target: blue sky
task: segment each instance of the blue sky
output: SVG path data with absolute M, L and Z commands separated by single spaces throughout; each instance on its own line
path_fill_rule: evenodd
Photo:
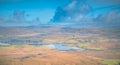
M 60 14 L 62 15 L 60 16 L 56 16 L 57 15 L 56 11 L 57 12 L 58 7 L 64 8 L 63 9 L 69 5 L 73 2 L 75 1 L 80 2 L 83 0 L 0 0 L 0 26 L 30 26 L 35 25 L 46 24 L 50 22 L 52 20 L 59 21 L 54 18 L 56 17 L 54 16 L 59 17 L 59 19 L 63 18 L 61 16 L 64 16 L 65 13 Z M 88 5 L 93 9 L 90 11 L 94 13 L 93 17 L 98 17 L 99 14 L 105 14 L 108 12 L 115 10 L 120 10 L 120 0 L 113 0 L 115 1 L 111 0 L 85 0 L 87 5 Z M 84 18 L 89 15 L 82 16 L 84 15 L 82 14 L 81 16 L 81 13 L 77 13 L 75 14 L 80 14 L 79 17 L 78 16 L 74 18 L 77 18 L 82 17 Z M 69 15 L 72 16 L 74 13 L 68 15 L 64 18 L 69 18 Z M 75 6 L 72 10 L 74 11 L 78 9 Z M 71 12 L 72 11 L 64 10 L 67 12 Z M 73 18 L 72 18 L 73 21 L 77 20 Z M 81 6 L 79 9 L 82 8 Z M 74 5 L 77 6 L 77 4 Z M 61 20 L 64 21 L 64 20 L 65 19 Z M 78 10 L 77 12 L 79 12 Z M 102 15 L 104 16 L 106 15 Z
M 43 22 L 43 24 L 48 22 L 53 16 L 56 8 L 59 6 L 65 5 L 65 4 L 69 2 L 69 0 L 64 1 L 58 0 L 59 1 L 55 0 L 2 0 L 4 1 L 1 0 L 0 3 L 0 12 L 1 16 L 4 16 L 8 18 L 8 17 L 12 17 L 13 12 L 16 11 L 23 11 L 26 13 L 24 14 L 27 21 L 33 21 L 37 18 L 39 18 L 41 22 L 42 24 Z

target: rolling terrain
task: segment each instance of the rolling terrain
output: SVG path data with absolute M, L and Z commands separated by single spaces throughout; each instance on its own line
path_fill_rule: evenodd
M 68 27 L 52 26 L 48 26 L 42 27 L 42 26 L 40 27 L 0 27 L 0 65 L 42 65 L 120 65 L 120 42 L 120 30 L 116 28 L 80 28 Z

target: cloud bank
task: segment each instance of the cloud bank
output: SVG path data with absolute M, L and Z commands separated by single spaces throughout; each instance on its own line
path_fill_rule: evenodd
M 13 17 L 8 21 L 19 23 L 25 22 L 25 12 L 23 11 L 14 11 L 13 13 Z
M 38 17 L 30 21 L 27 21 L 26 18 L 27 17 L 25 12 L 24 11 L 16 10 L 18 11 L 13 11 L 13 12 L 9 17 L 7 16 L 8 17 L 0 15 L 0 26 L 26 26 L 39 25 L 40 23 L 40 19 Z
M 77 22 L 81 20 L 82 20 L 82 18 L 86 16 L 90 13 L 91 9 L 92 8 L 88 5 L 82 0 L 73 0 L 72 2 L 67 5 L 62 7 L 58 7 L 56 11 L 54 18 L 53 16 L 53 21 L 56 22 L 64 22 L 62 21 L 69 22 L 67 21 L 71 22 L 72 21 Z
M 120 8 L 116 9 L 118 10 L 113 10 L 113 9 L 106 12 L 106 14 L 103 10 L 103 13 L 96 16 L 95 15 L 95 14 L 91 6 L 88 5 L 85 0 L 72 0 L 70 3 L 64 6 L 58 7 L 54 16 L 52 20 L 50 21 L 53 23 L 68 23 L 77 24 L 79 26 L 102 26 L 100 27 L 109 26 L 107 27 L 112 26 L 120 26 Z

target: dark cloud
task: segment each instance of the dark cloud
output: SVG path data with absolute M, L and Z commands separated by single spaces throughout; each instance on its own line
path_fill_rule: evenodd
M 88 15 L 92 8 L 90 6 L 85 3 L 85 1 L 81 0 L 73 0 L 72 2 L 65 6 L 59 7 L 58 7 L 56 11 L 55 16 L 54 16 L 52 21 L 57 22 L 61 22 L 65 21 L 67 22 L 70 21 L 68 22 L 72 21 L 76 22 L 80 20 L 85 16 Z
M 73 23 L 78 25 L 91 26 L 110 26 L 108 25 L 112 26 L 115 25 L 113 26 L 118 26 L 120 23 L 120 12 L 119 8 L 118 10 L 111 10 L 106 13 L 103 12 L 103 14 L 99 14 L 98 16 L 94 17 L 95 14 L 94 13 L 92 10 L 92 8 L 83 0 L 71 0 L 73 1 L 65 6 L 59 7 L 58 7 L 56 11 L 55 15 L 51 21 L 53 22 L 51 23 L 67 23 L 65 22 L 69 23 Z
M 26 20 L 26 16 L 27 17 L 25 12 L 24 11 L 16 10 L 18 11 L 14 11 L 9 17 L 7 15 L 7 17 L 0 15 L 0 26 L 7 26 L 5 25 L 12 26 L 19 26 L 20 24 L 20 26 L 33 25 L 40 25 L 40 20 L 37 16 L 35 19 L 31 20 L 30 21 Z
M 13 13 L 13 17 L 8 21 L 19 23 L 25 22 L 26 21 L 25 18 L 25 12 L 23 11 L 14 11 Z
M 7 15 L 7 17 L 3 15 L 0 15 L 0 22 L 3 23 L 22 23 L 26 22 L 25 16 L 25 12 L 23 11 L 15 11 L 8 17 Z

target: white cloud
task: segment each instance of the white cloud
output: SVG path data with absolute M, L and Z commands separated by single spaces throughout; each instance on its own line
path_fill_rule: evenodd
M 92 12 L 92 8 L 87 4 L 86 3 L 85 1 L 81 0 L 73 0 L 72 2 L 65 6 L 59 7 L 56 11 L 55 15 L 52 20 L 53 23 L 74 23 L 79 25 L 86 24 L 84 25 L 95 26 L 110 26 L 108 25 L 112 26 L 115 25 L 113 26 L 118 26 L 120 23 L 120 12 L 119 8 L 118 10 L 110 10 L 106 13 L 103 13 L 99 15 L 95 18 L 94 15 L 95 14 L 90 12 Z
M 90 10 L 91 12 L 91 7 L 88 5 L 82 0 L 74 0 L 66 6 L 60 7 L 56 10 L 55 16 L 53 17 L 53 21 L 56 22 L 61 22 L 65 21 L 68 22 L 72 21 L 77 22 L 81 20 L 82 19 L 84 19 L 82 18 L 89 14 Z
M 106 13 L 102 14 L 100 14 L 96 19 L 96 20 L 106 22 L 110 23 L 111 22 L 120 22 L 120 10 L 112 10 Z

